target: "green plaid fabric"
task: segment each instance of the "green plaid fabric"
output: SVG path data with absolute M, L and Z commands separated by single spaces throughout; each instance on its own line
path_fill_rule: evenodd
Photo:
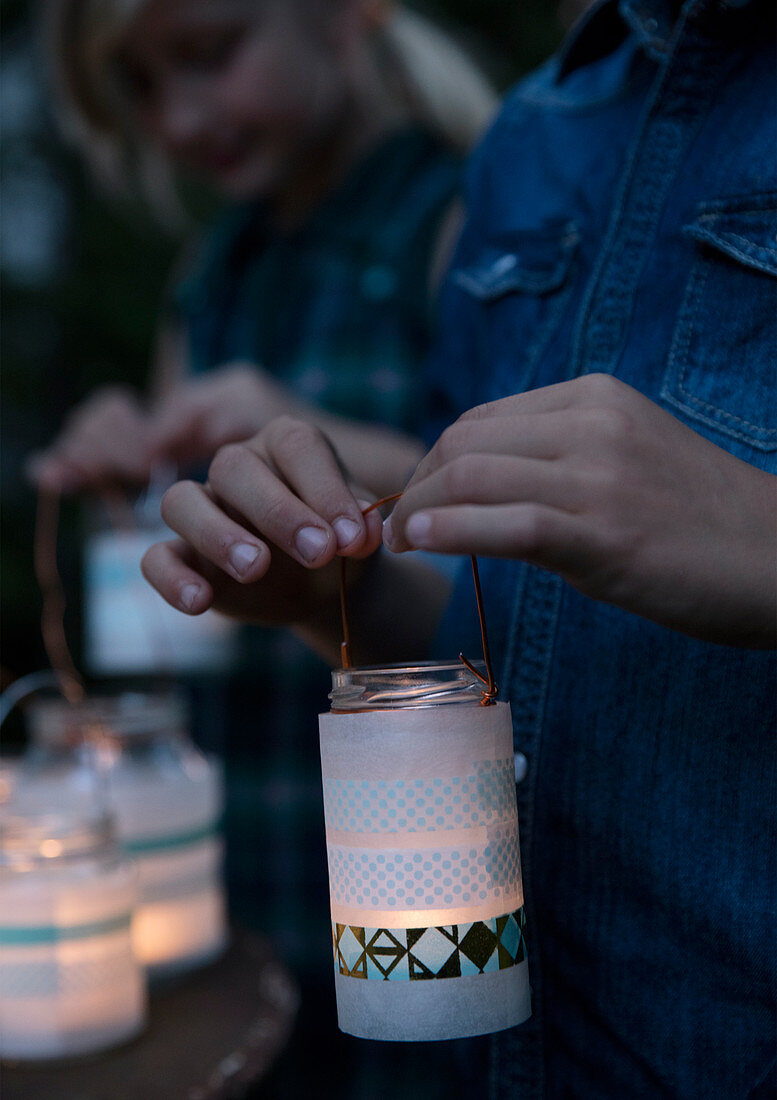
M 304 398 L 332 412 L 419 431 L 429 410 L 420 366 L 429 348 L 430 326 L 428 291 L 429 258 L 441 217 L 457 187 L 461 167 L 456 158 L 424 132 L 415 129 L 398 132 L 372 154 L 296 231 L 284 237 L 270 234 L 261 204 L 250 204 L 228 211 L 205 238 L 190 276 L 180 286 L 175 300 L 188 329 L 192 370 L 200 373 L 236 359 L 247 359 L 265 367 Z
M 247 359 L 266 367 L 301 396 L 336 413 L 419 432 L 431 415 L 422 367 L 432 335 L 427 285 L 430 257 L 440 220 L 459 184 L 460 161 L 426 133 L 413 129 L 395 134 L 378 149 L 291 236 L 271 237 L 260 204 L 243 206 L 225 213 L 203 240 L 199 257 L 174 299 L 188 328 L 193 371 L 201 373 L 235 359 Z M 222 747 L 227 779 L 226 836 L 227 884 L 233 918 L 270 934 L 305 984 L 331 986 L 331 936 L 316 714 L 328 708 L 329 670 L 287 634 L 247 628 L 243 633 L 241 669 L 215 707 L 204 700 L 205 685 L 198 685 L 198 714 L 227 711 Z M 212 732 L 205 730 L 200 739 L 213 746 Z

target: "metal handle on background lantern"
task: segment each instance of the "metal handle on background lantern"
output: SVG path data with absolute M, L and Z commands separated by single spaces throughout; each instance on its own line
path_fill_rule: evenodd
M 35 571 L 42 597 L 41 627 L 44 645 L 53 670 L 57 677 L 63 695 L 72 704 L 84 699 L 85 691 L 83 681 L 73 661 L 64 629 L 65 597 L 57 565 L 57 551 L 60 497 L 58 493 L 41 490 L 38 495 L 33 554 Z
M 486 677 L 460 652 L 458 658 L 467 668 L 484 686 L 481 697 L 481 705 L 486 706 L 494 704 L 498 694 L 498 688 L 494 676 L 490 653 L 479 572 L 475 555 L 470 555 L 486 673 Z M 350 633 L 348 619 L 346 593 L 346 557 L 340 557 L 339 590 L 343 638 L 340 649 L 343 669 L 352 667 L 350 656 Z M 386 504 L 396 502 L 402 495 L 401 491 L 375 501 L 361 511 L 364 516 Z
M 42 595 L 41 629 L 45 649 L 63 695 L 70 703 L 81 702 L 85 695 L 84 681 L 74 662 L 68 643 L 64 623 L 66 599 L 57 563 L 57 551 L 59 532 L 60 493 L 41 489 L 38 494 L 33 553 L 36 578 Z M 155 658 L 157 669 L 172 671 L 174 647 L 156 607 L 151 589 L 141 582 L 139 603 L 142 624 L 146 632 L 149 651 Z M 100 495 L 113 532 L 129 531 L 136 535 L 140 530 L 134 509 L 123 494 L 105 489 Z M 152 483 L 140 499 L 142 508 L 148 510 L 149 494 L 170 476 L 166 466 L 152 475 Z M 126 580 L 128 584 L 141 579 L 139 572 Z

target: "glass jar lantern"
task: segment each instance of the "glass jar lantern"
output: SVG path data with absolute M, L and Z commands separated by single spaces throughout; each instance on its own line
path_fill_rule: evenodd
M 338 669 L 333 673 L 332 711 L 319 717 L 338 1019 L 341 1030 L 363 1038 L 390 1040 L 435 1040 L 477 1035 L 513 1026 L 530 1016 L 530 999 L 523 933 L 523 912 L 510 707 L 504 702 L 482 706 L 481 682 L 461 663 Z
M 183 616 L 168 604 L 142 579 L 140 560 L 151 545 L 172 536 L 160 517 L 161 492 L 177 478 L 170 478 L 150 487 L 134 505 L 92 506 L 87 514 L 84 553 L 84 660 L 89 670 L 94 676 L 110 677 L 168 674 L 224 673 L 234 662 L 237 632 L 234 622 L 212 610 L 194 618 Z
M 66 814 L 14 817 L 4 814 L 0 826 L 0 1057 L 39 1060 L 93 1053 L 130 1039 L 142 1029 L 145 1019 L 145 978 L 132 948 L 131 918 L 136 899 L 136 874 L 130 862 L 123 856 L 114 841 L 108 816 L 85 821 Z
M 184 703 L 178 696 L 126 693 L 111 697 L 92 697 L 77 705 L 60 700 L 37 700 L 29 707 L 31 743 L 15 783 L 15 798 L 26 804 L 62 804 L 62 799 L 77 803 L 95 785 L 107 808 L 115 814 L 119 841 L 138 868 L 140 901 L 132 926 L 137 955 L 154 978 L 183 971 L 212 960 L 225 948 L 227 937 L 224 893 L 221 875 L 222 845 L 217 826 L 222 812 L 222 780 L 216 763 L 202 755 L 187 736 Z

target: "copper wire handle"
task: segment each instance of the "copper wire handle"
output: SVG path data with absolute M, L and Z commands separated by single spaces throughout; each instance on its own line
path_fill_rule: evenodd
M 484 686 L 481 693 L 481 705 L 486 706 L 495 703 L 498 693 L 498 688 L 494 676 L 490 653 L 479 572 L 475 555 L 470 555 L 475 589 L 475 593 L 486 671 L 486 677 L 460 652 L 458 658 Z M 347 609 L 346 588 L 346 557 L 340 557 L 339 591 L 343 639 L 341 643 L 341 660 L 343 669 L 351 668 L 350 647 L 350 634 Z M 375 501 L 361 511 L 364 516 L 385 504 L 397 501 L 403 494 L 399 492 Z
M 41 490 L 38 497 L 34 537 L 34 567 L 42 598 L 41 629 L 45 649 L 63 695 L 68 702 L 77 703 L 83 699 L 85 691 L 82 679 L 75 666 L 68 645 L 64 627 L 65 597 L 57 565 L 57 552 L 60 494 Z
M 41 630 L 46 653 L 63 695 L 69 703 L 81 702 L 86 694 L 83 679 L 75 666 L 67 640 L 64 624 L 66 599 L 57 564 L 57 552 L 59 525 L 60 495 L 54 491 L 40 490 L 38 496 L 33 551 L 35 572 L 42 597 Z M 115 532 L 123 529 L 135 532 L 139 529 L 133 511 L 127 500 L 119 493 L 106 491 L 101 495 Z M 159 624 L 148 625 L 150 647 L 156 654 L 159 667 L 163 669 L 170 664 L 171 648 L 168 637 L 158 634 Z

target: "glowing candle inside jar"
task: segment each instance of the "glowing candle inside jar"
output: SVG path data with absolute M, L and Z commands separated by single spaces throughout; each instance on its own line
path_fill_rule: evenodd
M 128 812 L 125 821 L 125 847 L 137 865 L 142 899 L 133 919 L 133 940 L 138 957 L 152 975 L 178 971 L 204 963 L 220 954 L 226 945 L 227 931 L 224 893 L 221 881 L 222 842 L 216 832 L 216 823 L 213 817 L 185 832 L 176 831 L 171 820 L 155 821 L 157 831 L 153 837 L 138 831 L 136 814 L 135 829 L 131 829 Z M 117 803 L 120 810 L 123 801 L 119 798 Z
M 338 1013 L 340 1029 L 360 1037 L 390 1040 L 430 1040 L 481 1034 L 513 1026 L 531 1014 L 525 953 L 510 705 L 479 706 L 478 682 L 459 664 L 405 668 L 338 670 L 334 675 L 333 712 L 319 717 Z
M 218 829 L 222 803 L 222 783 L 219 765 L 199 752 L 187 735 L 184 706 L 177 696 L 126 693 L 118 696 L 94 697 L 77 706 L 56 700 L 37 701 L 30 709 L 34 742 L 24 761 L 17 793 L 27 807 L 82 802 L 86 791 L 98 775 L 102 796 L 116 818 L 117 839 L 138 870 L 140 902 L 132 924 L 137 955 L 152 977 L 181 972 L 211 960 L 227 946 L 227 927 L 221 870 L 222 844 Z
M 131 945 L 131 917 L 136 898 L 136 882 L 133 867 L 121 857 L 111 840 L 107 821 L 76 824 L 63 818 L 5 819 L 0 846 L 0 1055 L 17 1059 L 43 1059 L 91 1053 L 125 1041 L 140 1032 L 145 1020 L 145 980 Z

